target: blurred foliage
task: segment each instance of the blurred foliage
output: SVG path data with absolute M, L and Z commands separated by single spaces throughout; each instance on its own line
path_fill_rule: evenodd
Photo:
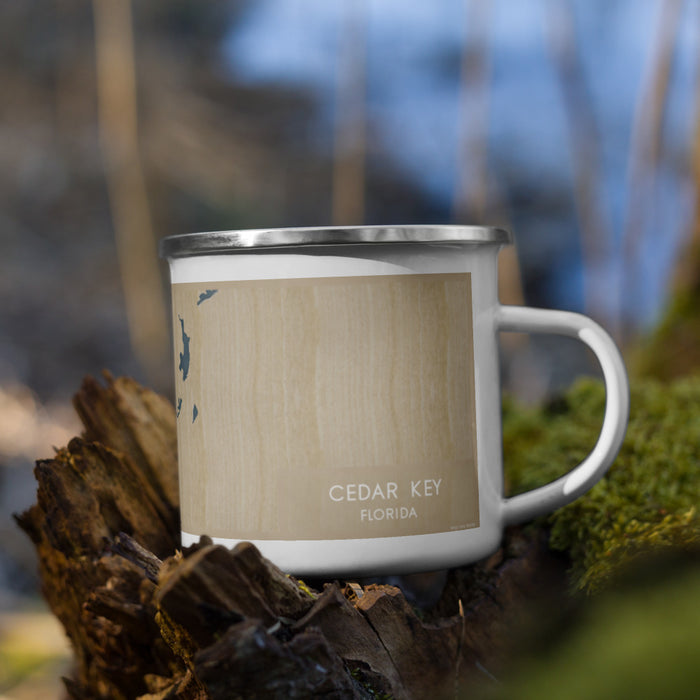
M 632 698 L 646 700 L 696 698 L 700 682 L 700 665 L 696 662 L 700 643 L 700 569 L 685 560 L 664 559 L 634 571 L 634 578 L 578 609 L 570 626 L 561 634 L 542 642 L 545 648 L 538 645 L 524 653 L 517 665 L 501 683 L 485 686 L 470 695 L 481 700 L 501 698 L 524 700 L 554 697 L 560 700 L 576 700 L 606 698 Z
M 671 300 L 658 326 L 649 337 L 638 341 L 635 347 L 631 348 L 631 366 L 640 375 L 666 380 L 682 376 L 700 369 L 700 279 L 691 286 L 677 291 Z M 696 269 L 700 269 L 700 246 L 693 257 L 698 261 Z
M 594 593 L 602 590 L 633 561 L 653 551 L 700 544 L 700 519 L 696 510 L 700 499 L 700 417 L 697 408 L 700 403 L 700 376 L 665 384 L 651 380 L 633 382 L 631 390 L 631 413 L 627 434 L 619 455 L 606 476 L 585 495 L 545 518 L 551 527 L 550 547 L 568 552 L 572 560 L 571 577 L 573 589 Z M 504 406 L 504 448 L 507 488 L 512 495 L 528 490 L 557 478 L 583 460 L 593 447 L 601 426 L 605 400 L 604 386 L 592 380 L 580 380 L 561 398 L 537 408 L 521 408 L 509 399 Z
M 0 616 L 0 697 L 25 698 L 36 698 L 59 697 L 62 689 L 61 675 L 67 673 L 72 662 L 69 643 L 58 620 L 43 606 L 39 609 L 27 610 L 23 612 L 3 612 Z

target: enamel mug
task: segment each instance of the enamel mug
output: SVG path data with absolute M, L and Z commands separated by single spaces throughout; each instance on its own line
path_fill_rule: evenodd
M 499 547 L 504 527 L 556 509 L 576 499 L 600 479 L 615 458 L 624 437 L 629 409 L 628 383 L 621 356 L 607 333 L 590 318 L 570 312 L 500 305 L 497 294 L 497 255 L 511 240 L 509 232 L 497 228 L 462 226 L 398 226 L 392 227 L 306 228 L 195 233 L 164 238 L 160 247 L 171 271 L 182 543 L 186 547 L 205 535 L 229 547 L 248 540 L 283 570 L 297 575 L 354 576 L 435 570 L 462 565 L 487 556 Z M 500 331 L 552 333 L 575 337 L 593 350 L 603 370 L 607 398 L 601 434 L 590 456 L 556 481 L 512 498 L 503 498 L 503 482 L 498 337 Z

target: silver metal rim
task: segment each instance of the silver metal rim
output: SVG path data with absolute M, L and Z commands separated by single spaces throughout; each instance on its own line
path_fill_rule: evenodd
M 363 226 L 262 229 L 204 232 L 169 236 L 160 241 L 160 255 L 164 258 L 184 257 L 240 251 L 244 249 L 264 249 L 362 244 L 427 243 L 478 244 L 486 243 L 503 245 L 512 243 L 511 233 L 505 229 L 494 227 L 447 225 L 404 225 L 400 226 Z

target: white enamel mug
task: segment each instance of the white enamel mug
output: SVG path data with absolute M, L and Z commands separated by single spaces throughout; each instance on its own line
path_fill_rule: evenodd
M 249 540 L 282 569 L 296 575 L 353 576 L 437 570 L 482 559 L 498 548 L 504 527 L 551 511 L 579 497 L 601 478 L 616 456 L 625 434 L 629 407 L 628 383 L 622 359 L 610 336 L 592 320 L 576 313 L 500 305 L 497 295 L 497 254 L 511 240 L 508 232 L 498 228 L 458 226 L 399 226 L 389 227 L 318 228 L 212 232 L 173 236 L 162 240 L 161 253 L 169 262 L 172 284 L 178 447 L 183 547 L 206 535 L 228 547 Z M 595 353 L 603 370 L 607 396 L 603 425 L 596 446 L 585 460 L 556 481 L 513 498 L 503 497 L 498 331 L 552 333 L 576 337 Z

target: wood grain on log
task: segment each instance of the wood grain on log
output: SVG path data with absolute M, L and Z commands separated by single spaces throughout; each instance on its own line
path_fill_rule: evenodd
M 503 550 L 486 562 L 452 571 L 439 602 L 429 610 L 415 610 L 397 586 L 324 583 L 319 592 L 283 573 L 248 543 L 229 550 L 206 540 L 180 553 L 174 409 L 167 401 L 129 379 L 105 375 L 106 385 L 88 377 L 74 400 L 86 431 L 50 459 L 37 462 L 38 502 L 16 519 L 37 547 L 44 596 L 68 633 L 75 653 L 75 673 L 65 684 L 70 698 L 203 700 L 207 698 L 399 698 L 450 697 L 505 652 L 511 618 L 524 602 L 536 596 L 537 571 L 551 561 L 542 539 L 513 530 Z

